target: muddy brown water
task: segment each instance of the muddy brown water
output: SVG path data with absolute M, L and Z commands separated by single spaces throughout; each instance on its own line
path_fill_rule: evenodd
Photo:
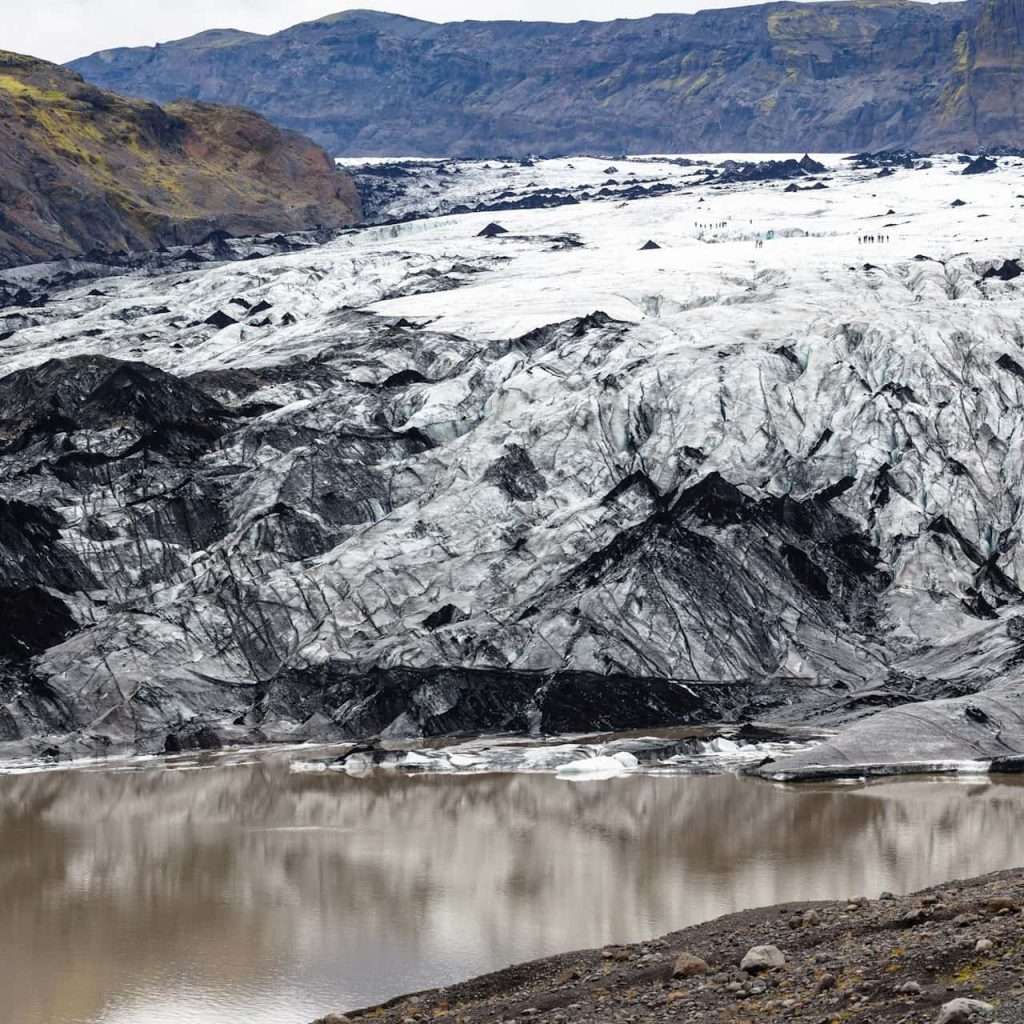
M 955 878 L 1023 864 L 1024 785 L 1011 781 L 913 779 L 857 786 L 783 787 L 736 776 L 638 776 L 578 784 L 539 774 L 449 776 L 290 774 L 287 754 L 223 762 L 131 765 L 111 769 L 0 775 L 0 1019 L 13 1024 L 300 1024 L 331 1010 L 349 1008 L 559 951 L 653 936 L 742 908 L 792 900 L 907 891 Z

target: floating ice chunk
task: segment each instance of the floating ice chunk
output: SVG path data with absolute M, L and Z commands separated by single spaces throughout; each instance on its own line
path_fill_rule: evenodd
M 343 764 L 343 769 L 347 774 L 354 775 L 363 775 L 375 768 L 373 758 L 364 753 L 357 753 L 351 755 L 346 758 Z
M 627 751 L 621 751 L 612 755 L 612 759 L 618 761 L 624 768 L 629 769 L 637 768 L 639 765 L 639 761 L 635 755 Z
M 576 744 L 558 744 L 527 749 L 522 751 L 521 760 L 523 768 L 530 770 L 549 768 L 560 768 L 579 759 L 584 753 L 587 748 Z
M 484 759 L 478 756 L 455 753 L 450 755 L 448 759 L 452 767 L 457 768 L 470 768 L 478 766 L 485 763 Z
M 439 758 L 426 756 L 415 752 L 409 751 L 405 756 L 400 763 L 402 766 L 419 767 L 426 767 L 438 765 Z
M 328 769 L 326 763 L 314 761 L 303 761 L 299 760 L 290 762 L 289 767 L 289 771 L 296 774 L 325 772 Z
M 625 773 L 628 767 L 623 761 L 620 755 L 611 756 L 597 756 L 573 761 L 558 767 L 558 775 L 583 776 L 594 776 L 611 777 Z
M 703 752 L 710 754 L 735 754 L 741 751 L 740 745 L 735 742 L 724 737 L 717 737 L 703 745 Z

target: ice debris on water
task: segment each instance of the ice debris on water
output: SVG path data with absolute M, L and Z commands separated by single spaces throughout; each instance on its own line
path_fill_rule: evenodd
M 483 773 L 512 772 L 553 774 L 562 779 L 608 779 L 631 774 L 685 774 L 736 770 L 765 758 L 809 749 L 817 741 L 776 739 L 769 742 L 741 742 L 724 735 L 710 737 L 678 736 L 655 736 L 596 739 L 588 741 L 540 741 L 521 738 L 487 738 L 441 747 L 426 747 L 415 750 L 379 747 L 369 752 L 364 748 L 318 759 L 303 759 L 292 762 L 292 772 L 335 770 L 357 775 L 374 770 L 420 773 Z
M 612 776 L 622 774 L 628 770 L 638 767 L 639 761 L 635 756 L 627 752 L 620 752 L 612 755 L 600 755 L 592 757 L 586 757 L 561 766 L 558 770 L 558 775 L 581 776 Z

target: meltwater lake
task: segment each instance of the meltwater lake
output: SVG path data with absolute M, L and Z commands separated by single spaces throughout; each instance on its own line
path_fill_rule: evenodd
M 647 938 L 743 908 L 792 900 L 901 892 L 1023 863 L 1024 786 L 1009 778 L 917 778 L 839 786 L 783 786 L 735 774 L 628 774 L 578 782 L 541 772 L 423 773 L 383 769 L 359 775 L 292 770 L 299 753 L 279 750 L 116 762 L 67 769 L 0 773 L 0 979 L 6 1020 L 34 1024 L 306 1024 L 316 1017 L 560 951 Z

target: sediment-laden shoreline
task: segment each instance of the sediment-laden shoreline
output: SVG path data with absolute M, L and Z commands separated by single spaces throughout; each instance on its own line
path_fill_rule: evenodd
M 942 884 L 911 895 L 881 894 L 881 898 L 858 897 L 848 901 L 786 904 L 741 912 L 639 944 L 573 952 L 514 966 L 453 986 L 400 997 L 380 1005 L 323 1017 L 317 1024 L 373 1019 L 388 1024 L 434 1021 L 468 1023 L 501 1021 L 597 1024 L 677 1020 L 695 1023 L 771 1021 L 858 1024 L 939 1021 L 962 1024 L 974 1019 L 1013 1024 L 1024 1020 L 1024 934 L 1020 925 L 1024 899 L 1024 869 Z M 759 967 L 757 962 L 780 960 L 780 965 Z M 771 949 L 749 956 L 758 946 Z

